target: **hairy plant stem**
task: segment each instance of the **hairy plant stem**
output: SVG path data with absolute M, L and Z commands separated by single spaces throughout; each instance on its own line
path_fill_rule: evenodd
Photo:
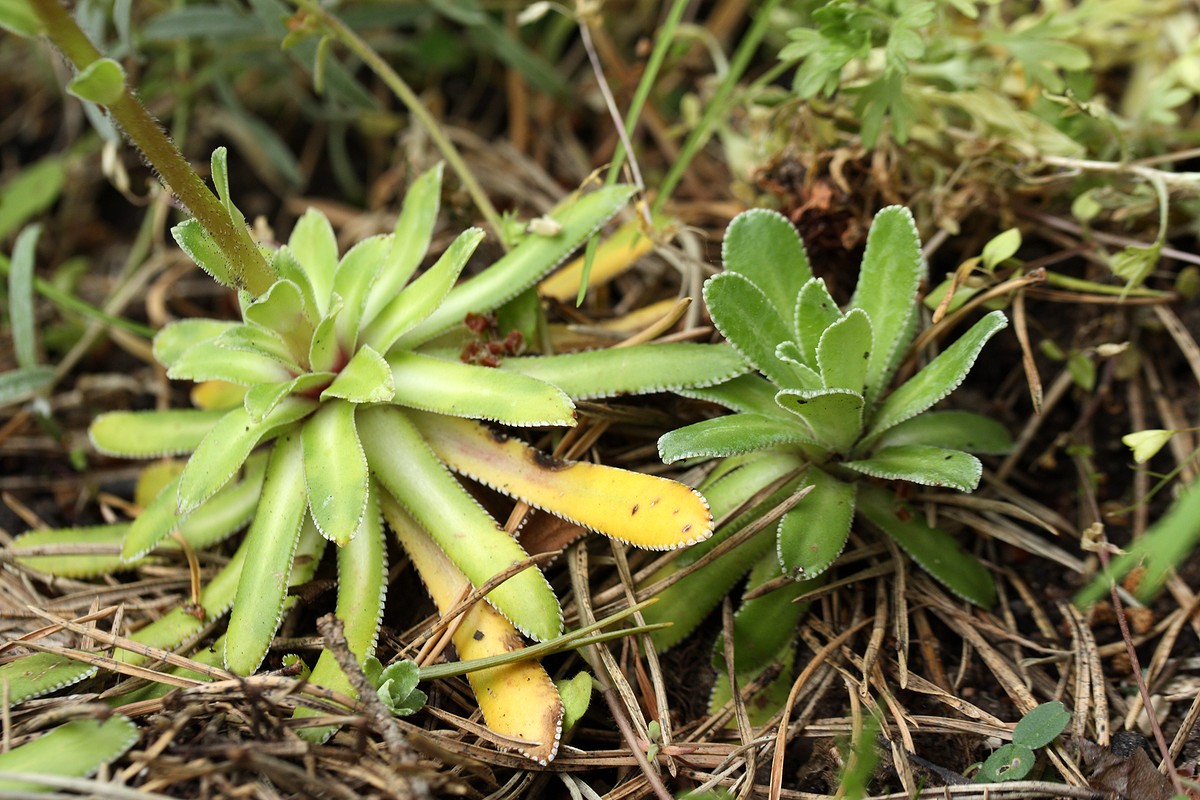
M 164 182 L 184 206 L 200 223 L 228 260 L 229 274 L 225 277 L 235 286 L 256 295 L 262 294 L 274 283 L 275 276 L 245 228 L 235 223 L 218 198 L 213 194 L 129 87 L 125 85 L 120 99 L 104 107 L 133 145 L 139 149 Z M 58 0 L 30 0 L 30 4 L 45 28 L 46 35 L 79 72 L 84 70 L 103 57 Z
M 438 149 L 462 182 L 472 199 L 503 246 L 508 249 L 503 235 L 500 216 L 453 144 L 441 130 L 437 121 L 412 89 L 371 46 L 337 18 L 324 9 L 314 0 L 290 0 L 294 5 L 316 18 L 327 30 L 365 63 L 384 83 L 422 125 Z

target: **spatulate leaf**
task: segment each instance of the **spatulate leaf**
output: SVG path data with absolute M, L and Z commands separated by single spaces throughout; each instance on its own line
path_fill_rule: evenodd
M 983 347 L 992 336 L 1008 324 L 1003 312 L 994 310 L 976 323 L 968 331 L 883 401 L 871 422 L 867 439 L 872 440 L 893 426 L 923 412 L 948 395 L 959 386 L 973 365 Z
M 870 356 L 866 383 L 868 398 L 872 400 L 883 393 L 911 340 L 913 328 L 911 322 L 917 307 L 916 293 L 924 270 L 918 232 L 911 212 L 902 206 L 889 206 L 876 215 L 869 231 L 859 279 L 850 307 L 865 310 L 873 327 L 876 345 Z
M 747 412 L 738 414 L 713 418 L 667 432 L 658 441 L 659 456 L 667 464 L 686 458 L 705 457 L 711 458 L 731 456 L 785 444 L 812 444 L 817 441 L 802 425 L 792 421 Z
M 871 353 L 874 346 L 871 322 L 866 313 L 858 309 L 854 309 L 830 325 L 820 337 L 816 355 L 819 372 L 826 388 L 841 388 L 862 393 L 866 382 Z
M 304 477 L 310 514 L 321 534 L 341 547 L 346 545 L 357 531 L 366 512 L 369 478 L 368 465 L 355 427 L 355 405 L 342 400 L 333 399 L 323 403 L 302 427 Z
M 946 532 L 927 525 L 918 511 L 898 501 L 885 489 L 863 484 L 858 490 L 857 509 L 873 524 L 890 536 L 928 573 L 958 596 L 984 608 L 990 608 L 995 603 L 996 589 L 990 573 L 977 559 L 963 552 L 956 541 Z
M 701 387 L 722 383 L 746 372 L 749 367 L 735 350 L 725 345 L 681 343 L 664 343 L 632 346 L 537 357 L 506 358 L 501 363 L 501 370 L 516 372 L 554 385 L 576 400 L 671 391 L 684 387 Z
M 303 418 L 316 409 L 316 402 L 289 396 L 281 401 L 272 412 L 255 424 L 242 407 L 228 411 L 203 439 L 189 460 L 180 478 L 178 497 L 179 511 L 186 515 L 214 495 L 239 469 L 255 446 L 281 429 Z
M 131 412 L 111 412 L 98 416 L 89 428 L 89 437 L 98 451 L 110 455 L 131 458 L 150 458 L 187 453 L 196 449 L 205 437 L 227 413 L 224 409 L 206 410 L 182 410 Z
M 847 389 L 828 389 L 815 391 L 783 390 L 775 396 L 780 406 L 796 415 L 808 428 L 808 432 L 814 439 L 827 445 L 830 449 L 840 452 L 848 450 L 861 433 L 864 398 L 861 394 Z
M 385 353 L 401 336 L 426 319 L 443 301 L 484 236 L 484 232 L 477 228 L 472 228 L 459 235 L 433 266 L 408 286 L 387 296 L 387 302 L 379 301 L 380 308 L 374 317 L 370 318 L 361 340 Z M 372 299 L 379 293 L 373 291 Z
M 813 489 L 797 506 L 782 517 L 778 527 L 777 556 L 783 572 L 795 578 L 814 578 L 828 569 L 845 548 L 854 516 L 856 489 L 855 485 L 839 481 L 818 468 L 810 467 L 801 486 L 812 485 Z
M 842 466 L 869 476 L 893 480 L 904 480 L 914 483 L 937 487 L 947 486 L 966 492 L 973 491 L 978 485 L 982 472 L 982 465 L 976 457 L 960 450 L 920 445 L 902 445 L 877 449 L 869 458 L 844 462 Z
M 704 286 L 704 297 L 714 324 L 729 343 L 752 365 L 778 386 L 788 388 L 801 388 L 802 382 L 792 373 L 791 366 L 776 356 L 776 344 L 791 338 L 791 332 L 767 296 L 747 278 L 735 273 L 721 273 L 709 279 Z
M 458 285 L 447 296 L 445 302 L 424 321 L 407 332 L 400 340 L 407 347 L 415 347 L 462 321 L 468 312 L 483 313 L 496 309 L 532 285 L 560 264 L 579 246 L 598 231 L 626 202 L 633 193 L 632 187 L 619 185 L 600 189 L 578 198 L 552 216 L 561 228 L 555 236 L 529 236 L 484 272 Z
M 489 420 L 517 426 L 575 425 L 575 406 L 565 393 L 550 383 L 513 372 L 445 360 L 406 351 L 395 351 L 387 359 L 394 375 L 395 404 L 454 416 Z
M 261 664 L 280 621 L 301 526 L 306 519 L 305 484 L 305 467 L 301 438 L 298 432 L 291 432 L 281 437 L 274 447 L 267 468 L 257 513 L 246 538 L 250 554 L 242 570 L 226 637 L 224 656 L 226 667 L 235 674 L 251 675 Z
M 737 215 L 728 226 L 722 246 L 722 259 L 727 271 L 743 275 L 760 288 L 771 301 L 781 319 L 788 321 L 794 318 L 796 301 L 801 287 L 813 276 L 803 243 L 791 222 L 778 212 L 762 209 L 753 209 Z

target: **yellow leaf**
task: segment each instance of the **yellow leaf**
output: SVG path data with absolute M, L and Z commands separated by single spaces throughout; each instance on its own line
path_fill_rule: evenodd
M 488 728 L 500 736 L 511 741 L 513 749 L 542 765 L 549 763 L 557 753 L 562 731 L 563 706 L 555 685 L 539 662 L 528 660 L 473 672 L 467 675 Z M 465 576 L 453 565 L 443 552 L 397 502 L 385 493 L 382 498 L 383 515 L 408 553 L 440 612 L 446 613 L 472 588 Z M 525 647 L 524 641 L 512 624 L 485 602 L 479 602 L 465 613 L 453 639 L 459 658 L 465 661 L 508 653 Z
M 595 464 L 556 459 L 530 447 L 516 439 L 499 438 L 482 425 L 466 420 L 414 411 L 412 418 L 436 454 L 451 468 L 509 496 L 616 539 L 647 549 L 671 549 L 704 541 L 712 534 L 713 520 L 705 499 L 694 489 L 668 479 Z

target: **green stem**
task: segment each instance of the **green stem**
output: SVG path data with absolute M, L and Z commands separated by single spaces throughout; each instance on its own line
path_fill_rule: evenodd
M 200 223 L 229 260 L 230 274 L 225 276 L 230 283 L 257 296 L 265 292 L 274 283 L 275 275 L 243 226 L 235 224 L 219 200 L 209 189 L 127 85 L 120 99 L 105 108 L 129 139 L 142 153 L 179 200 Z M 103 57 L 58 0 L 30 0 L 30 4 L 38 16 L 52 42 L 80 72 Z
M 375 73 L 421 124 L 463 184 L 489 225 L 504 246 L 500 216 L 453 144 L 441 130 L 436 120 L 411 88 L 371 46 L 337 18 L 324 9 L 314 0 L 290 0 L 293 4 L 317 18 L 325 28 L 366 64 Z
M 773 10 L 778 4 L 778 0 L 767 0 L 757 11 L 753 23 L 742 38 L 732 61 L 728 72 L 695 128 L 685 142 L 677 159 L 664 179 L 651 209 L 652 215 L 657 215 L 671 195 L 691 161 L 712 135 L 718 120 L 727 110 L 726 106 L 730 96 L 767 30 Z

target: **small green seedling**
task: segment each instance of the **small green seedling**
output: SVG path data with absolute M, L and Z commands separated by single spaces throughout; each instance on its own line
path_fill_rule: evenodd
M 787 590 L 755 598 L 734 620 L 738 675 L 776 660 L 794 638 L 794 621 L 804 609 L 792 602 L 832 565 L 844 548 L 857 517 L 894 539 L 919 565 L 956 594 L 982 607 L 993 603 L 995 589 L 989 572 L 947 533 L 934 527 L 881 483 L 882 479 L 971 492 L 981 479 L 981 463 L 971 452 L 1004 453 L 1011 441 L 997 422 L 971 412 L 929 410 L 961 384 L 986 342 L 1008 323 L 1001 311 L 990 312 L 899 387 L 891 387 L 919 327 L 918 286 L 924 272 L 920 244 L 911 213 L 898 206 L 880 211 L 870 230 L 857 288 L 847 310 L 839 309 L 822 280 L 813 277 L 803 245 L 790 222 L 778 213 L 754 209 L 732 220 L 723 243 L 725 271 L 707 280 L 703 293 L 714 324 L 754 371 L 710 388 L 683 390 L 683 394 L 714 402 L 734 412 L 667 433 L 659 441 L 660 456 L 669 463 L 687 459 L 724 459 L 701 487 L 718 517 L 749 503 L 753 507 L 720 530 L 715 538 L 683 555 L 672 569 L 688 564 L 778 503 L 808 493 L 768 530 L 667 589 L 647 618 L 676 620 L 676 628 L 655 638 L 660 647 L 677 643 L 747 570 L 752 588 L 785 574 L 798 582 Z
M 990 783 L 1021 780 L 1027 776 L 1033 768 L 1037 757 L 1035 751 L 1046 746 L 1063 732 L 1070 720 L 1070 715 L 1059 700 L 1040 704 L 1030 711 L 1013 729 L 1012 742 L 999 748 L 985 761 L 974 779 L 975 783 Z
M 387 708 L 396 716 L 408 716 L 421 709 L 428 699 L 425 692 L 417 688 L 419 680 L 419 668 L 415 662 L 408 660 L 400 660 L 385 667 L 372 655 L 363 661 L 362 667 L 365 677 L 376 688 L 378 696 Z

